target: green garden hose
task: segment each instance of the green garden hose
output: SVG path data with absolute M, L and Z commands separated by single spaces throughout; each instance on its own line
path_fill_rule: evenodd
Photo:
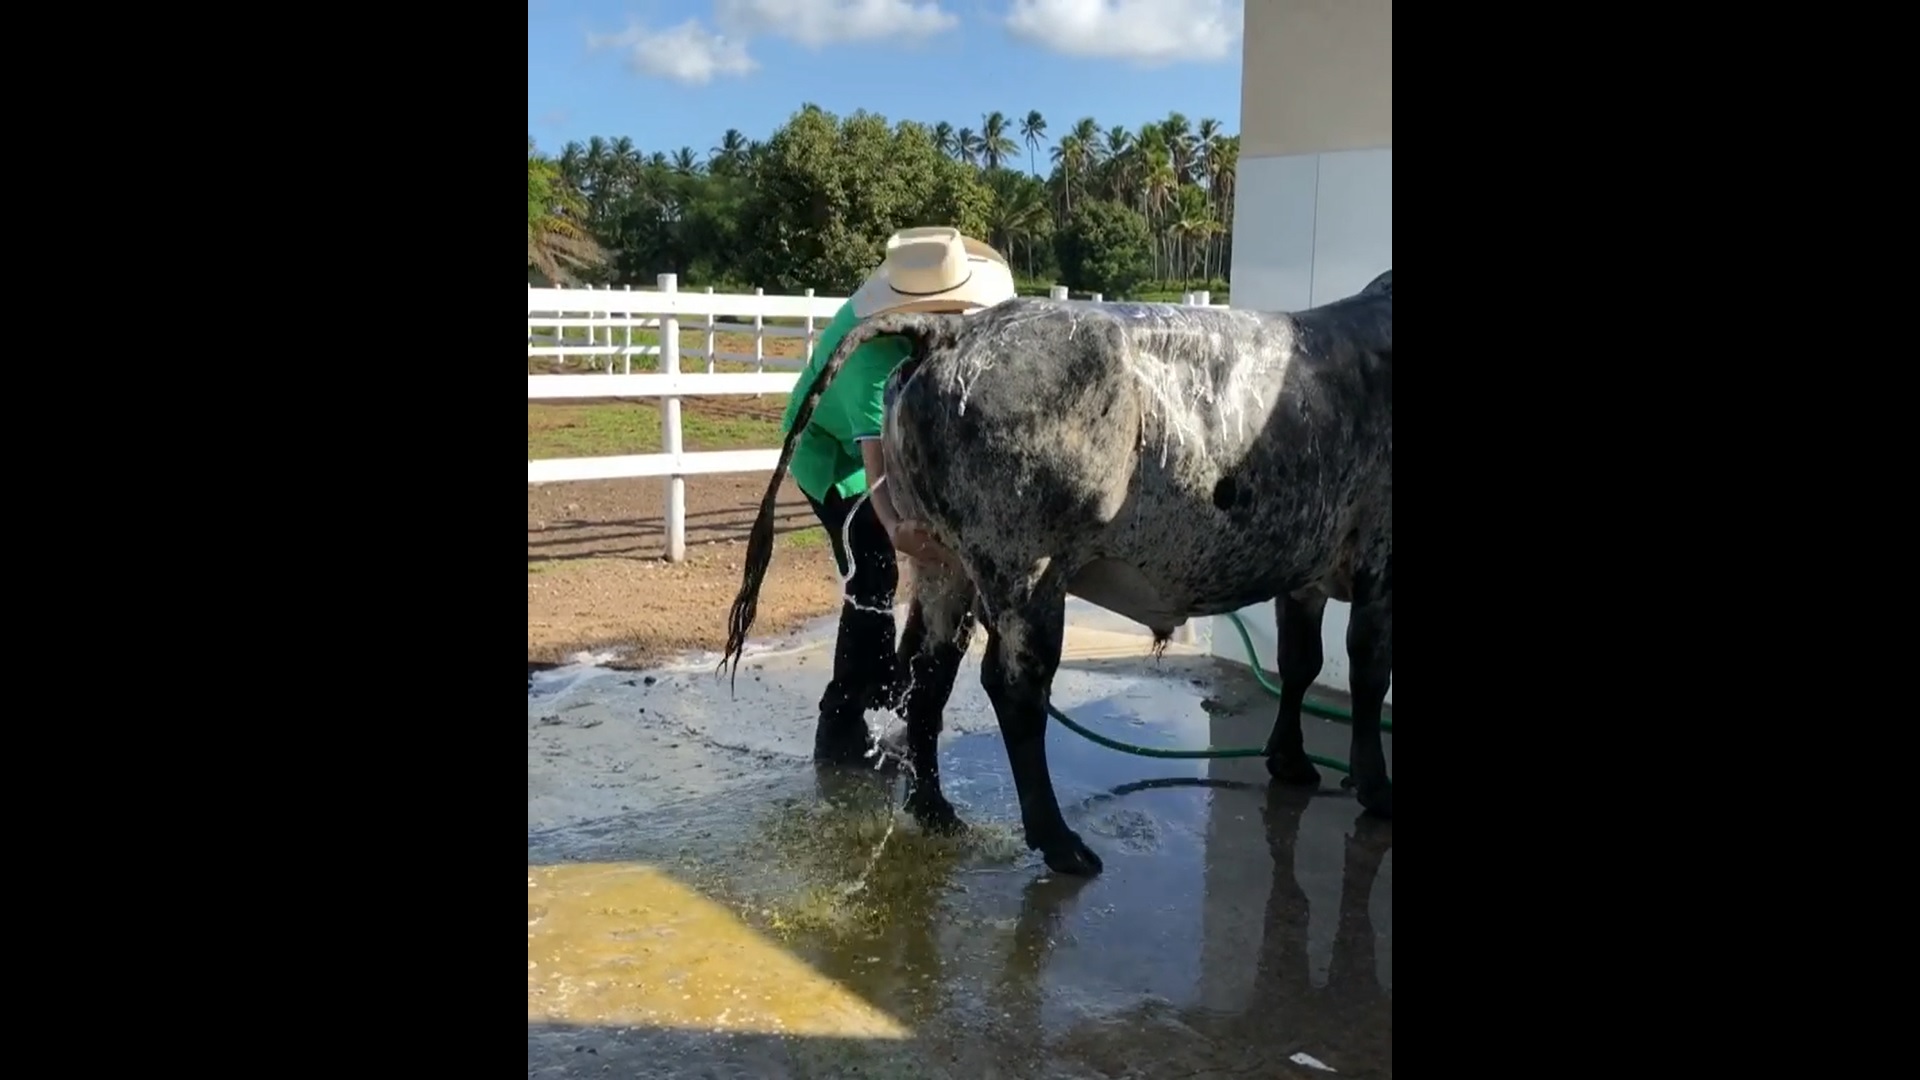
M 1144 747 L 1107 738 L 1079 724 L 1049 702 L 1047 709 L 1049 715 L 1077 734 L 1097 744 L 1113 750 L 1145 757 L 1165 759 L 1215 759 L 1261 757 L 1265 755 L 1264 747 L 1227 748 L 1194 750 L 1173 750 Z M 1237 614 L 1229 612 L 1226 616 L 1238 632 L 1247 653 L 1248 664 L 1260 686 L 1275 698 L 1282 696 L 1280 687 L 1271 682 L 1260 666 L 1257 651 L 1243 622 Z M 1351 714 L 1344 710 L 1307 699 L 1302 712 L 1342 723 L 1351 723 Z M 1309 754 L 1308 759 L 1315 764 L 1346 773 L 1352 772 L 1347 762 Z M 1383 719 L 1380 726 L 1383 732 L 1392 732 L 1392 721 Z

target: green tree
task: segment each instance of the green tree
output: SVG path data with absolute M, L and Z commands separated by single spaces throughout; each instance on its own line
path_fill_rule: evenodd
M 885 236 L 895 228 L 949 222 L 996 245 L 1031 279 L 1063 281 L 1085 289 L 1122 293 L 1142 285 L 1129 242 L 1107 241 L 1132 233 L 1124 207 L 1146 228 L 1147 277 L 1169 285 L 1198 277 L 1218 290 L 1231 262 L 1239 140 L 1210 117 L 1191 124 L 1180 112 L 1129 129 L 1082 117 L 1050 147 L 1045 145 L 1046 121 L 1039 111 L 985 114 L 980 132 L 944 121 L 894 124 L 863 112 L 841 119 L 808 104 L 762 142 L 727 128 L 703 163 L 691 148 L 644 152 L 628 137 L 594 136 L 547 158 L 529 148 L 529 276 L 596 284 L 649 283 L 661 271 L 679 272 L 688 287 L 843 290 L 852 287 L 879 257 Z M 1007 167 L 1020 151 L 1024 141 L 1029 173 Z M 1070 247 L 1080 252 L 1077 261 L 1055 259 Z M 1063 224 L 1077 219 L 1081 231 L 1071 238 Z
M 984 232 L 992 197 L 973 170 L 942 155 L 926 126 L 907 122 L 890 129 L 883 117 L 859 111 L 842 121 L 817 108 L 802 110 L 769 139 L 764 156 L 754 167 L 757 195 L 743 211 L 742 235 L 752 238 L 743 261 L 749 276 L 771 291 L 796 292 L 810 286 L 825 292 L 852 291 L 879 260 L 888 236 L 902 228 L 933 223 L 951 224 L 975 236 Z
M 1130 291 L 1149 276 L 1152 263 L 1152 238 L 1144 216 L 1122 205 L 1108 200 L 1090 200 L 1079 203 L 1055 238 L 1055 249 L 1061 270 L 1070 285 L 1081 290 L 1100 292 L 1114 299 Z
M 546 281 L 557 284 L 573 280 L 575 271 L 599 266 L 607 262 L 607 255 L 585 227 L 586 200 L 565 181 L 558 164 L 538 152 L 530 135 L 528 141 L 528 268 Z

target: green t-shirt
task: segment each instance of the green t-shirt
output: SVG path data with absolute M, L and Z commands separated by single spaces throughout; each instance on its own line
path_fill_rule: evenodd
M 903 337 L 889 335 L 868 340 L 849 357 L 825 393 L 821 396 L 808 426 L 797 442 L 788 471 L 801 491 L 817 501 L 825 501 L 829 491 L 855 498 L 868 488 L 858 439 L 879 437 L 882 431 L 884 387 L 893 370 L 911 355 L 911 344 Z M 848 331 L 858 324 L 849 299 L 820 333 L 808 364 L 798 378 L 782 420 L 783 436 L 789 431 L 801 403 L 818 372 Z

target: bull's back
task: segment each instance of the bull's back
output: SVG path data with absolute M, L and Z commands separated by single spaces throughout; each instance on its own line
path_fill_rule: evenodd
M 1290 315 L 1261 315 L 1243 312 L 1197 315 L 1130 337 L 1130 364 L 1144 395 L 1142 444 L 1128 508 L 1109 533 L 1110 551 L 1157 585 L 1164 603 L 1195 615 L 1233 610 L 1304 586 L 1336 579 L 1355 530 L 1391 524 L 1391 299 L 1378 297 Z
M 1038 301 L 1013 304 L 975 317 L 956 347 L 935 352 L 900 386 L 889 429 L 889 451 L 910 479 L 903 492 L 950 542 L 964 533 L 1016 558 L 1065 557 L 1135 598 L 1141 610 L 1203 614 L 1239 608 L 1316 574 L 1335 554 L 1355 492 L 1378 492 L 1382 475 L 1390 506 L 1391 434 L 1390 371 L 1382 414 L 1377 373 L 1354 369 L 1356 351 L 1337 344 L 1355 331 L 1313 318 L 1146 305 L 1071 305 Z M 1378 352 L 1379 342 L 1360 333 L 1356 350 Z

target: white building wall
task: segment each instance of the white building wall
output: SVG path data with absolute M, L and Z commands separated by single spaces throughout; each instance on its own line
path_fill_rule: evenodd
M 1231 302 L 1233 307 L 1296 311 L 1352 293 L 1392 265 L 1392 0 L 1244 0 L 1240 162 L 1238 166 Z M 1291 873 L 1308 893 L 1309 949 L 1317 979 L 1323 972 L 1340 903 L 1340 846 L 1317 848 L 1304 838 L 1293 867 L 1272 866 L 1268 835 L 1215 810 L 1205 828 L 1206 895 L 1235 897 L 1236 905 L 1204 904 L 1201 1000 L 1209 1007 L 1234 1011 L 1257 1005 L 1256 965 L 1244 959 L 1265 934 L 1286 929 L 1264 923 L 1268 896 L 1251 874 L 1265 874 L 1270 884 Z M 1348 667 L 1344 643 L 1349 605 L 1330 602 L 1324 622 L 1325 658 L 1320 683 L 1345 691 Z M 1259 663 L 1270 670 L 1276 666 L 1276 629 L 1271 602 L 1239 612 L 1255 642 Z M 1202 620 L 1196 636 L 1216 655 L 1244 662 L 1246 653 L 1234 627 L 1223 618 Z M 1206 770 L 1212 779 L 1265 782 L 1262 763 L 1245 759 L 1211 759 Z M 1211 717 L 1211 745 L 1244 745 L 1250 741 L 1245 719 L 1219 714 Z M 1306 814 L 1352 814 L 1350 807 L 1318 799 Z M 1314 828 L 1311 833 L 1332 841 L 1337 834 Z
M 1232 307 L 1274 311 L 1300 310 L 1351 295 L 1392 265 L 1392 151 L 1391 147 L 1244 158 L 1238 163 L 1231 301 Z M 1350 605 L 1330 601 L 1323 624 L 1324 661 L 1319 684 L 1344 692 L 1349 688 L 1345 638 Z M 1271 602 L 1240 611 L 1264 668 L 1276 669 L 1277 631 Z M 1244 663 L 1246 649 L 1226 619 L 1213 619 L 1210 634 L 1213 654 Z

